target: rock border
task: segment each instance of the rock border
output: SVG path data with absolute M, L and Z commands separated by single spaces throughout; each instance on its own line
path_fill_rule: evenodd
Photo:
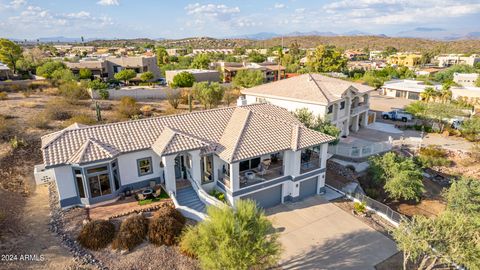
M 91 253 L 80 245 L 76 240 L 71 238 L 69 234 L 64 231 L 64 210 L 61 209 L 59 205 L 59 197 L 53 182 L 48 183 L 49 195 L 49 203 L 51 212 L 51 216 L 49 224 L 49 230 L 57 235 L 60 239 L 64 247 L 68 249 L 72 254 L 74 258 L 74 261 L 82 265 L 90 265 L 94 266 L 98 269 L 104 270 L 108 270 L 108 268 L 104 266 L 102 262 L 98 261 Z

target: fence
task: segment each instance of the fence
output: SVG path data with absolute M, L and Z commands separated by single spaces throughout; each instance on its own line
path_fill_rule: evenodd
M 120 99 L 125 96 L 132 97 L 138 100 L 147 99 L 166 99 L 168 91 L 170 91 L 173 93 L 177 93 L 180 91 L 177 89 L 171 89 L 167 87 L 158 87 L 156 88 L 147 88 L 117 89 L 119 90 L 113 89 L 109 89 L 107 90 L 109 94 L 109 99 Z M 91 91 L 91 97 L 95 99 L 99 99 L 100 97 L 98 91 Z
M 340 143 L 336 145 L 329 145 L 328 153 L 341 156 L 353 158 L 362 158 L 381 153 L 386 152 L 391 150 L 393 145 L 389 142 L 373 142 L 367 145 L 359 146 L 352 146 L 345 144 Z
M 329 185 L 325 185 L 330 188 L 342 194 L 344 194 L 347 198 L 352 200 L 356 202 L 360 202 L 365 203 L 367 209 L 373 211 L 380 216 L 395 226 L 398 226 L 401 221 L 407 218 L 407 217 L 395 211 L 388 206 L 369 197 L 359 192 L 353 191 L 355 192 L 345 192 L 337 189 Z

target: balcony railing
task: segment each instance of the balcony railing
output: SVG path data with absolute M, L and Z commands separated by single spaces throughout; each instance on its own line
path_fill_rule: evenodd
M 270 168 L 265 170 L 260 171 L 256 170 L 249 170 L 241 171 L 239 175 L 240 179 L 240 188 L 242 188 L 253 185 L 263 182 L 278 178 L 284 175 L 283 165 L 281 163 L 280 165 L 268 167 Z
M 226 187 L 231 189 L 231 184 L 230 175 L 227 175 L 229 174 L 223 172 L 223 171 L 219 169 L 218 172 L 218 176 L 219 176 L 218 180 L 226 186 Z
M 300 171 L 301 173 L 305 173 L 316 169 L 320 168 L 320 161 L 321 161 L 319 157 L 313 157 L 309 160 L 304 162 L 301 162 L 301 166 Z
M 356 107 L 352 108 L 351 113 L 352 115 L 360 113 L 366 110 L 368 110 L 369 106 L 366 104 L 362 105 L 360 105 Z

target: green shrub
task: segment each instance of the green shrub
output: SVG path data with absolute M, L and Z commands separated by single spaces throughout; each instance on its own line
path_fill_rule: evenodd
M 23 147 L 27 145 L 23 138 L 19 138 L 16 136 L 14 136 L 9 142 L 12 148 L 15 149 Z
M 71 101 L 86 99 L 90 98 L 90 96 L 84 84 L 80 84 L 75 81 L 69 81 L 62 83 L 59 87 L 59 93 Z
M 225 194 L 215 189 L 214 189 L 210 191 L 210 195 L 213 196 L 219 200 L 223 202 L 226 202 Z
M 154 217 L 158 218 L 167 217 L 172 217 L 183 225 L 186 223 L 186 220 L 184 216 L 176 209 L 168 205 L 163 205 L 162 207 L 157 210 L 154 214 Z
M 0 92 L 0 100 L 7 100 L 8 98 L 8 94 L 5 92 Z
M 366 208 L 366 204 L 363 202 L 354 202 L 354 206 L 353 204 L 354 210 L 355 212 L 361 214 L 365 213 L 367 209 Z
M 64 100 L 60 99 L 54 99 L 46 104 L 45 108 L 44 113 L 47 118 L 51 120 L 66 120 L 70 118 L 71 114 L 69 110 L 67 109 L 70 105 Z
M 281 246 L 278 240 L 278 233 L 276 233 L 271 223 L 265 216 L 263 211 L 257 208 L 256 203 L 251 200 L 238 200 L 235 209 L 227 206 L 219 208 L 210 206 L 207 210 L 209 218 L 192 227 L 188 227 L 182 237 L 180 245 L 180 249 L 183 253 L 198 258 L 202 269 L 269 269 L 276 266 L 281 252 Z
M 438 146 L 432 145 L 430 145 L 426 147 L 422 147 L 419 151 L 419 155 L 418 159 L 420 163 L 423 167 L 444 166 L 450 166 L 453 162 L 448 159 L 448 155 L 446 151 Z
M 154 216 L 150 222 L 148 232 L 149 241 L 156 245 L 165 245 L 169 246 L 175 244 L 179 235 L 181 234 L 184 225 L 176 219 L 170 216 Z
M 120 101 L 120 103 L 117 108 L 117 113 L 118 113 L 120 117 L 130 118 L 140 113 L 140 111 L 137 104 L 135 99 L 131 97 L 122 97 Z
M 135 247 L 143 242 L 147 234 L 148 230 L 148 221 L 143 215 L 140 214 L 130 217 L 123 221 L 117 234 L 112 244 L 113 249 L 124 250 L 131 250 Z
M 64 123 L 64 126 L 67 127 L 75 123 L 87 125 L 92 125 L 96 123 L 96 119 L 88 115 L 84 114 L 78 114 L 73 116 Z
M 114 238 L 115 234 L 115 227 L 110 221 L 104 220 L 93 220 L 88 223 L 84 225 L 77 239 L 82 246 L 89 249 L 94 250 L 98 250 L 104 248 L 110 244 Z
M 101 99 L 105 100 L 109 99 L 109 94 L 108 90 L 104 89 L 100 89 L 98 90 L 97 90 L 99 95 Z
M 50 121 L 49 116 L 48 118 L 45 112 L 42 112 L 41 114 L 35 115 L 28 120 L 29 125 L 40 129 L 49 129 L 50 127 L 49 123 Z

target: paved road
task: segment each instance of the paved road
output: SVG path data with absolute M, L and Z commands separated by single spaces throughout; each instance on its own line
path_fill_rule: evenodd
M 274 225 L 281 233 L 280 240 L 284 248 L 281 260 L 281 266 L 285 269 L 320 269 L 351 270 L 374 269 L 375 265 L 385 260 L 397 252 L 396 246 L 394 242 L 348 213 L 320 197 L 316 196 L 297 203 L 280 205 L 271 209 L 267 209 L 267 213 Z

